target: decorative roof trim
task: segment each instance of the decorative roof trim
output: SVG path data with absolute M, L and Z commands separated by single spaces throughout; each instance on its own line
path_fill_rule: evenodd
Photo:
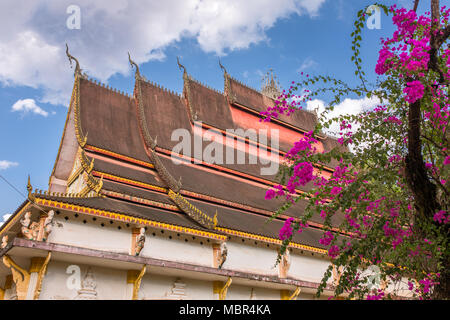
M 139 69 L 139 67 L 131 58 L 131 56 L 129 52 L 128 51 L 128 55 L 129 61 L 131 66 L 134 66 L 136 70 L 135 73 L 135 77 L 136 79 L 140 79 L 141 77 Z
M 51 196 L 63 198 L 96 198 L 101 197 L 101 195 L 83 196 L 82 197 L 81 193 L 68 193 L 52 192 L 41 190 L 34 190 L 36 191 L 32 194 L 36 197 L 43 196 Z
M 85 137 L 81 126 L 80 107 L 80 75 L 76 73 L 75 80 L 73 91 L 74 114 L 75 133 L 77 138 L 78 143 L 81 148 L 84 148 L 87 142 L 87 133 Z
M 282 245 L 282 241 L 278 239 L 262 236 L 255 234 L 248 233 L 236 230 L 219 227 L 216 227 L 215 230 L 225 233 L 229 235 L 247 238 L 273 244 Z M 292 242 L 290 242 L 289 247 L 295 248 L 308 251 L 315 252 L 323 254 L 327 254 L 327 250 L 319 248 L 301 244 Z
M 94 165 L 94 160 L 96 159 L 92 158 L 89 162 L 89 158 L 86 155 L 85 151 L 83 150 L 80 151 L 79 157 L 81 165 L 85 172 L 90 173 L 92 172 Z
M 67 188 L 69 188 L 76 180 L 81 174 L 83 172 L 83 168 L 81 166 L 68 178 L 67 183 Z
M 73 211 L 80 213 L 97 216 L 120 221 L 164 229 L 176 232 L 181 232 L 224 241 L 228 240 L 228 236 L 200 230 L 159 222 L 152 220 L 128 216 L 129 215 L 109 211 L 101 210 L 78 205 L 70 204 L 59 201 L 36 198 L 36 203 L 45 206 L 51 207 L 57 209 L 64 209 Z M 247 233 L 236 230 L 219 227 L 215 227 L 214 230 L 228 234 L 228 235 L 242 237 L 263 242 L 281 245 L 282 241 L 278 239 L 262 236 L 255 234 Z M 291 242 L 290 241 L 289 246 L 294 248 L 323 254 L 327 254 L 327 250 L 297 243 Z
M 74 74 L 75 78 L 77 75 L 81 75 L 81 70 L 80 65 L 77 59 L 74 57 L 69 53 L 69 49 L 67 43 L 66 44 L 66 54 L 69 59 L 71 65 L 72 65 L 72 61 L 75 61 L 76 64 Z
M 217 210 L 214 217 L 212 218 L 191 204 L 188 200 L 178 193 L 174 193 L 171 189 L 168 194 L 171 199 L 176 203 L 179 208 L 187 214 L 194 220 L 199 223 L 203 226 L 209 229 L 214 229 L 217 225 L 218 222 L 217 217 Z
M 169 187 L 172 191 L 179 192 L 182 186 L 181 180 L 181 176 L 178 182 L 175 179 L 168 171 L 161 161 L 158 155 L 155 150 L 149 149 L 148 148 L 148 152 L 150 153 L 151 158 L 153 161 L 154 168 L 155 168 L 157 172 L 163 180 Z
M 188 114 L 191 122 L 193 123 L 193 122 L 198 120 L 198 115 L 194 112 L 192 102 L 191 92 L 189 80 L 190 82 L 191 78 L 188 74 L 186 69 L 180 62 L 179 57 L 177 57 L 177 63 L 180 70 L 183 70 L 183 93 L 189 112 Z
M 198 230 L 190 228 L 159 222 L 152 220 L 134 217 L 123 214 L 110 211 L 96 209 L 78 205 L 70 204 L 59 201 L 37 198 L 36 202 L 41 205 L 51 207 L 57 209 L 65 209 L 80 213 L 111 219 L 128 223 L 131 223 L 163 229 L 176 232 L 181 232 L 194 235 L 223 241 L 227 241 L 227 236 L 205 231 Z
M 84 178 L 86 183 L 89 189 L 86 193 L 86 190 L 83 190 L 83 192 L 81 192 L 81 196 L 84 197 L 91 191 L 94 191 L 98 197 L 103 186 L 103 176 L 99 179 L 96 178 L 90 173 L 85 172 Z
M 135 89 L 135 95 L 137 95 L 136 103 L 138 111 L 137 114 L 138 121 L 139 123 L 140 131 L 144 140 L 146 147 L 154 150 L 157 144 L 157 136 L 154 140 L 150 135 L 146 122 L 146 118 L 144 108 L 143 106 L 142 91 L 140 82 L 138 78 L 136 78 Z M 138 73 L 136 73 L 136 77 L 139 77 Z

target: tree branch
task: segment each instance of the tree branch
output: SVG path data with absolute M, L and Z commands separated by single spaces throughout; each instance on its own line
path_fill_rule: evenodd
M 419 1 L 420 0 L 415 0 L 414 5 L 413 11 L 416 12 L 418 7 Z

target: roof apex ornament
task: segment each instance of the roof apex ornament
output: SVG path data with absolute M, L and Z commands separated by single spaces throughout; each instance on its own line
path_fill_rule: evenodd
M 69 59 L 71 65 L 72 67 L 72 61 L 73 59 L 76 63 L 74 74 L 74 76 L 79 75 L 81 75 L 81 70 L 79 62 L 76 58 L 72 56 L 69 52 L 68 44 L 66 42 L 66 54 Z
M 128 51 L 128 56 L 130 64 L 130 65 L 135 67 L 136 69 L 135 77 L 139 78 L 141 77 L 138 65 L 131 59 L 131 56 L 129 52 Z
M 222 64 L 220 58 L 218 60 L 220 68 L 223 70 L 224 74 L 224 75 L 228 75 L 228 73 L 224 66 Z
M 187 75 L 187 72 L 185 66 L 181 64 L 178 55 L 177 57 L 177 63 L 180 70 L 183 70 L 183 75 Z
M 31 184 L 31 182 L 30 175 L 28 175 L 27 189 L 28 193 L 28 198 L 31 202 L 35 202 L 34 201 L 35 198 L 33 194 L 32 195 L 33 188 Z
M 269 70 L 263 78 L 262 81 L 262 88 L 261 93 L 272 99 L 277 99 L 280 95 L 281 94 L 280 85 L 276 75 L 274 75 L 273 70 L 271 67 Z

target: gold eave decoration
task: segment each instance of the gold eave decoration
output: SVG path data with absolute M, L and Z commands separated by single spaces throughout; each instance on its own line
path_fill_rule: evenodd
M 157 228 L 175 232 L 179 232 L 203 237 L 222 241 L 226 241 L 228 238 L 226 235 L 189 228 L 147 219 L 139 218 L 127 215 L 104 210 L 91 208 L 84 206 L 67 203 L 60 201 L 46 199 L 40 198 L 36 198 L 36 203 L 40 205 L 50 207 L 56 209 L 63 209 L 75 212 L 119 221 Z
M 84 150 L 81 150 L 79 157 L 81 165 L 83 168 L 85 172 L 90 173 L 92 172 L 94 165 L 94 159 L 93 157 L 90 161 L 86 154 Z
M 217 215 L 217 211 L 213 218 L 204 213 L 192 204 L 186 199 L 181 195 L 170 190 L 168 194 L 171 199 L 177 204 L 177 206 L 189 216 L 201 225 L 209 229 L 213 229 L 217 226 L 218 222 Z
M 78 169 L 68 178 L 67 182 L 67 186 L 70 187 L 83 172 L 85 172 L 89 175 L 91 173 L 94 167 L 94 159 L 93 157 L 90 161 L 86 154 L 84 150 L 80 148 L 78 154 L 78 158 L 80 165 Z
M 94 191 L 96 195 L 99 195 L 101 190 L 103 186 L 103 176 L 99 179 L 95 178 L 92 174 L 86 172 L 84 176 L 87 187 L 81 192 L 81 196 L 84 197 L 91 191 Z

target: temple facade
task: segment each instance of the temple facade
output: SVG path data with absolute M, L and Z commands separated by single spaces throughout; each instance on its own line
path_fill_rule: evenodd
M 176 299 L 312 299 L 324 273 L 330 265 L 326 249 L 318 243 L 322 233 L 321 217 L 312 217 L 309 228 L 295 235 L 280 263 L 276 262 L 281 243 L 277 235 L 287 217 L 301 217 L 306 204 L 300 201 L 269 223 L 267 219 L 283 204 L 281 200 L 265 200 L 265 192 L 279 182 L 275 173 L 263 174 L 260 168 L 280 164 L 291 145 L 316 125 L 317 115 L 300 109 L 290 117 L 282 116 L 269 122 L 261 122 L 259 113 L 273 104 L 278 88 L 272 77 L 261 91 L 254 90 L 231 77 L 223 67 L 224 92 L 219 92 L 193 79 L 182 65 L 183 94 L 177 94 L 145 79 L 134 62 L 129 60 L 136 70 L 134 92 L 128 95 L 92 80 L 82 73 L 78 61 L 67 52 L 70 60 L 76 63 L 73 90 L 64 130 L 47 191 L 33 190 L 32 181 L 28 181 L 28 197 L 0 229 L 0 299 Z M 206 133 L 215 144 L 215 153 L 219 147 L 237 152 L 231 156 L 235 161 L 211 163 L 202 157 L 212 145 L 204 140 Z M 339 145 L 336 140 L 324 135 L 316 146 L 318 150 L 326 152 Z M 268 140 L 264 142 L 241 133 L 249 129 L 269 132 Z M 333 281 L 338 281 L 340 274 L 336 270 L 321 298 L 326 299 L 333 292 Z M 263 150 L 269 153 L 264 164 L 251 162 L 249 158 Z M 178 147 L 182 135 L 190 141 L 204 141 L 200 147 L 193 142 L 181 152 Z M 334 163 L 324 169 L 324 175 L 332 175 Z M 338 225 L 343 217 L 336 215 L 334 223 Z M 246 161 L 238 161 L 239 151 Z M 280 134 L 276 137 L 270 135 L 275 130 Z

